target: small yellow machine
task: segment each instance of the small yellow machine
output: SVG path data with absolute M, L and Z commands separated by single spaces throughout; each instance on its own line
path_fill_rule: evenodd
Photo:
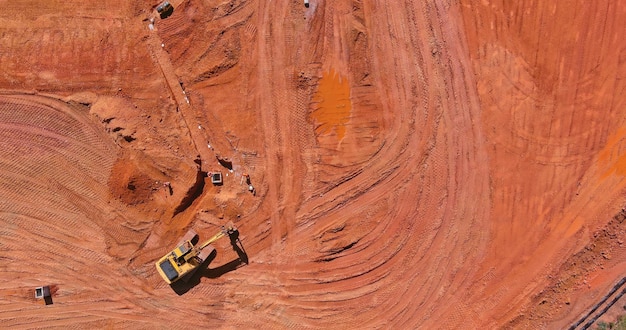
M 162 19 L 169 17 L 172 13 L 174 9 L 170 2 L 168 1 L 164 1 L 156 7 L 156 9 Z
M 229 222 L 216 234 L 204 243 L 194 246 L 193 241 L 197 241 L 198 234 L 193 230 L 189 230 L 179 243 L 175 249 L 158 260 L 155 265 L 159 273 L 166 282 L 170 284 L 182 279 L 186 282 L 205 260 L 215 249 L 210 244 L 225 236 L 233 234 L 237 230 L 232 222 Z

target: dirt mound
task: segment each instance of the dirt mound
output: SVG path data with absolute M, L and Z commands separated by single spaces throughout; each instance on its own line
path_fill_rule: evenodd
M 147 202 L 157 190 L 162 190 L 161 195 L 170 196 L 169 187 L 164 183 L 168 181 L 160 181 L 139 169 L 137 163 L 128 157 L 123 157 L 114 164 L 108 184 L 111 194 L 123 202 L 130 205 L 134 205 Z

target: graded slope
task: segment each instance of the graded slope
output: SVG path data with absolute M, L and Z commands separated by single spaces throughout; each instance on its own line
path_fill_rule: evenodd
M 605 226 L 623 207 L 626 180 L 622 172 L 625 98 L 620 94 L 625 86 L 621 77 L 626 73 L 623 59 L 626 51 L 619 37 L 624 31 L 621 22 L 626 16 L 626 5 L 612 1 L 552 3 L 529 1 L 506 3 L 465 1 L 462 6 L 463 16 L 482 115 L 482 126 L 489 148 L 491 195 L 493 200 L 490 248 L 482 268 L 489 276 L 485 281 L 490 296 L 488 302 L 505 307 L 492 315 L 495 325 L 520 313 L 519 306 L 533 301 L 513 325 L 527 327 L 535 322 L 544 326 L 558 319 L 554 327 L 561 328 L 568 326 L 591 302 L 575 301 L 589 292 L 609 288 L 619 277 L 609 276 L 589 287 L 585 284 L 600 273 L 611 274 L 624 266 L 611 262 L 613 268 L 592 275 L 586 271 L 569 285 L 584 287 L 576 293 L 567 289 L 565 294 L 546 299 L 538 297 L 544 286 L 552 287 L 570 275 L 559 274 L 559 266 L 572 254 L 595 240 L 590 234 Z M 597 249 L 579 269 L 589 269 L 604 258 Z M 622 229 L 617 226 L 609 230 L 617 236 Z M 624 252 L 618 249 L 613 256 L 621 259 Z M 579 270 L 570 268 L 567 274 L 580 274 Z M 568 304 L 574 301 L 578 302 L 574 310 Z
M 93 319 L 93 315 L 76 313 L 70 310 L 60 311 L 66 315 L 59 317 L 54 316 L 59 310 L 40 311 L 40 306 L 34 303 L 33 287 L 46 284 L 61 284 L 59 295 L 53 298 L 62 302 L 64 295 L 71 295 L 90 304 L 98 301 L 106 303 L 105 295 L 94 300 L 93 294 L 101 290 L 107 291 L 115 287 L 115 277 L 124 276 L 125 271 L 121 264 L 111 267 L 114 261 L 107 248 L 111 241 L 128 239 L 129 229 L 123 227 L 116 210 L 108 203 L 108 190 L 106 185 L 111 167 L 117 151 L 106 135 L 90 121 L 84 107 L 65 104 L 56 100 L 28 95 L 14 96 L 0 95 L 1 155 L 0 160 L 1 200 L 2 254 L 3 265 L 0 271 L 2 275 L 3 307 L 0 316 L 4 327 L 24 326 L 33 327 L 45 326 L 50 317 L 58 318 L 57 326 L 63 326 L 65 320 L 75 324 L 79 315 L 83 323 Z

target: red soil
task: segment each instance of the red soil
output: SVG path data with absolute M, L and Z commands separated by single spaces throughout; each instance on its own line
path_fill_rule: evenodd
M 612 218 L 624 205 L 626 155 L 624 106 L 625 44 L 621 42 L 626 5 L 618 1 L 523 2 L 312 0 L 309 9 L 298 2 L 240 0 L 172 1 L 174 13 L 161 21 L 154 10 L 157 1 L 0 1 L 0 136 L 0 247 L 0 326 L 5 327 L 95 327 L 136 328 L 209 326 L 231 328 L 563 328 L 572 323 L 625 273 L 625 224 Z M 172 289 L 157 275 L 154 264 L 191 227 L 205 240 L 231 219 L 238 226 L 245 257 L 225 239 L 216 243 L 217 255 L 186 285 Z M 53 305 L 43 306 L 34 300 L 34 287 L 54 284 Z M 224 185 L 213 186 L 206 172 L 222 171 Z M 256 194 L 249 192 L 243 174 L 248 173 Z

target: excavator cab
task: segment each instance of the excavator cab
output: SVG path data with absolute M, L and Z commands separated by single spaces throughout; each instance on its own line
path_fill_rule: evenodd
M 162 276 L 168 283 L 172 283 L 173 282 L 178 278 L 179 274 L 177 270 L 174 267 L 169 258 L 163 260 L 158 263 L 157 264 L 157 269 Z
M 188 240 L 187 240 L 173 251 L 171 255 L 173 256 L 179 266 L 186 262 L 187 262 L 187 256 L 192 252 L 193 248 L 193 244 Z

